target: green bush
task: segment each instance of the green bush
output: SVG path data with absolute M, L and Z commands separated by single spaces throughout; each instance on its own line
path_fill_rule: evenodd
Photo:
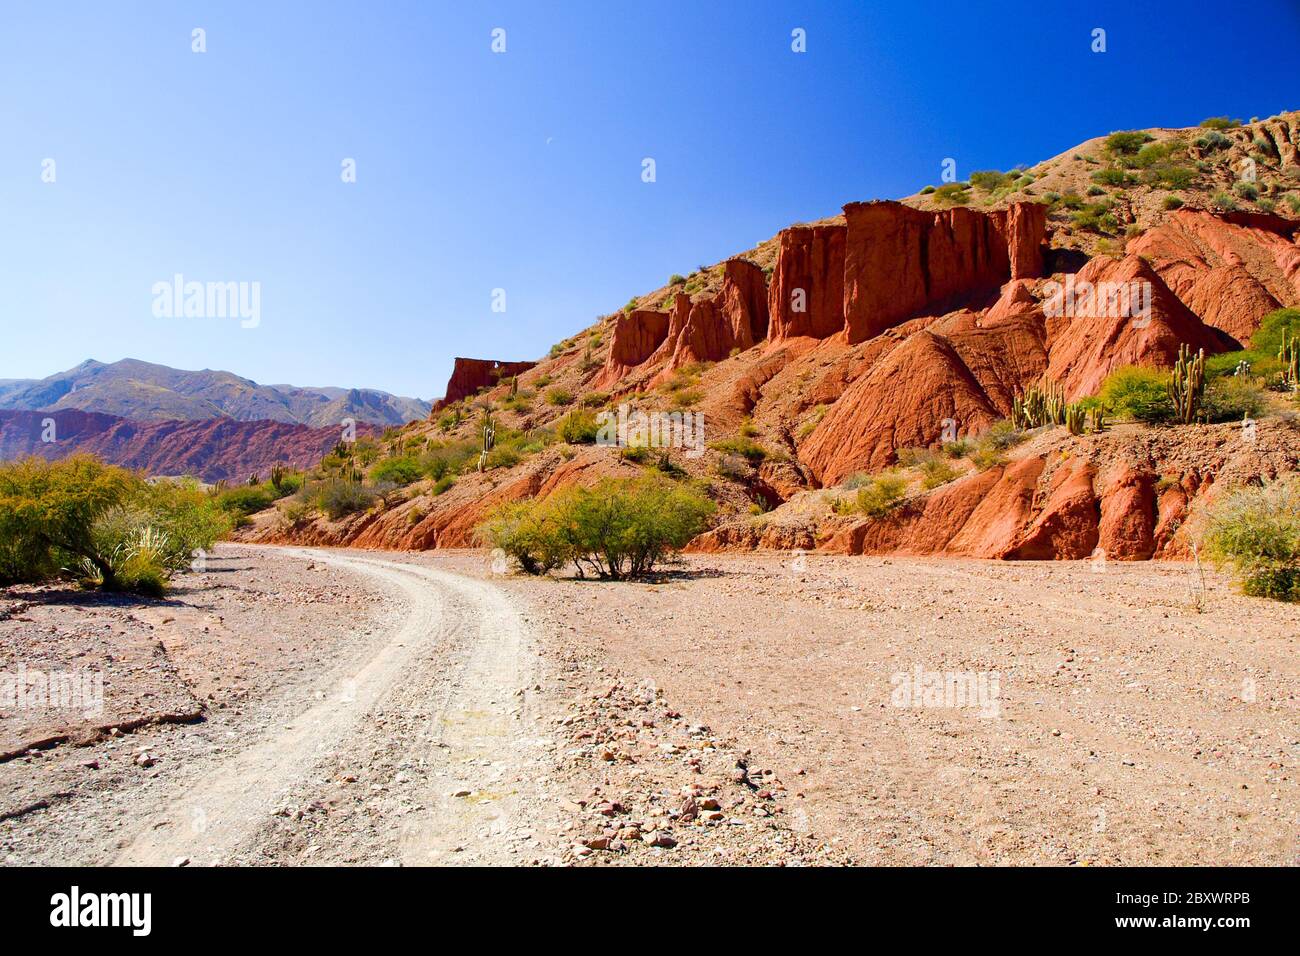
M 1212 380 L 1206 388 L 1203 405 L 1206 420 L 1213 423 L 1240 421 L 1247 417 L 1254 419 L 1262 415 L 1267 407 L 1263 389 L 1252 375 L 1227 375 Z
M 558 434 L 561 440 L 568 444 L 591 444 L 595 442 L 600 430 L 595 414 L 586 410 L 573 410 L 560 421 L 558 428 Z
M 345 516 L 365 510 L 373 504 L 376 496 L 373 491 L 365 487 L 360 483 L 332 477 L 311 488 L 314 505 L 332 520 L 338 520 Z
M 715 508 L 712 502 L 700 492 L 655 473 L 635 479 L 604 479 L 591 488 L 569 487 L 541 501 L 508 503 L 495 510 L 481 528 L 481 540 L 508 553 L 526 573 L 546 573 L 572 560 L 580 575 L 590 572 L 598 577 L 612 579 L 643 576 L 705 528 Z
M 1151 141 L 1153 137 L 1145 132 L 1131 131 L 1112 132 L 1104 141 L 1104 147 L 1111 153 L 1121 155 L 1128 155 L 1137 154 L 1143 145 Z
M 1219 499 L 1209 511 L 1205 539 L 1209 555 L 1217 562 L 1232 567 L 1245 594 L 1287 601 L 1300 601 L 1300 478 L 1292 476 L 1261 488 L 1247 487 L 1229 493 Z
M 881 517 L 889 513 L 904 496 L 907 486 L 906 479 L 892 472 L 888 472 L 871 477 L 857 489 L 856 507 L 859 512 L 872 517 Z
M 1202 128 L 1214 130 L 1220 130 L 1240 127 L 1242 124 L 1240 119 L 1234 120 L 1226 116 L 1219 117 L 1210 117 L 1202 121 L 1199 125 Z
M 440 496 L 448 490 L 454 485 L 454 479 L 450 476 L 443 476 L 436 481 L 433 488 L 433 495 Z
M 225 489 L 217 494 L 217 502 L 220 508 L 235 517 L 245 517 L 268 508 L 277 498 L 274 490 L 268 483 L 250 486 L 246 485 Z
M 216 540 L 230 530 L 232 518 L 194 482 L 146 482 L 138 474 L 100 462 L 91 456 L 77 455 L 53 463 L 34 458 L 0 464 L 0 582 L 39 581 L 56 575 L 61 569 L 75 569 L 87 585 L 153 594 L 161 594 L 170 575 L 188 566 L 194 549 L 210 549 Z
M 760 464 L 769 454 L 765 448 L 748 437 L 739 435 L 734 437 L 710 443 L 709 447 L 725 454 L 735 455 L 744 458 L 752 465 Z
M 1098 395 L 1105 407 L 1112 415 L 1150 424 L 1168 421 L 1173 418 L 1174 410 L 1167 391 L 1168 372 L 1139 366 L 1126 366 L 1115 370 L 1104 381 Z
M 963 204 L 969 201 L 969 193 L 964 185 L 959 183 L 948 183 L 934 189 L 933 197 L 936 201 L 957 204 Z
M 556 387 L 546 392 L 545 399 L 549 405 L 558 407 L 567 406 L 573 403 L 574 397 L 572 392 L 564 388 Z
M 400 486 L 409 485 L 425 476 L 425 468 L 422 462 L 416 458 L 407 456 L 383 459 L 371 469 L 370 478 L 373 482 L 388 482 Z

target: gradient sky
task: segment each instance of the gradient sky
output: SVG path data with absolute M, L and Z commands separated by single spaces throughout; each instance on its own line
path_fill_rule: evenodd
M 1160 4 L 1003 0 L 993 3 L 603 3 L 268 2 L 60 2 L 0 6 L 0 378 L 39 378 L 84 361 L 133 357 L 183 368 L 224 368 L 265 383 L 375 387 L 425 398 L 441 395 L 455 355 L 512 359 L 539 358 L 549 346 L 667 279 L 750 247 L 791 223 L 827 216 L 849 201 L 903 196 L 938 178 L 943 157 L 956 158 L 959 172 L 1034 163 L 1115 128 L 1193 125 L 1209 115 L 1264 116 L 1300 106 L 1294 50 L 1300 37 L 1300 3 L 1262 0 L 1242 9 L 1199 0 Z M 261 282 L 261 324 L 245 330 L 233 319 L 156 319 L 150 286 L 179 272 L 191 280 Z M 1107 53 L 1090 52 L 1092 28 L 1107 30 Z M 491 30 L 506 29 L 507 53 L 491 53 Z M 807 53 L 790 51 L 793 28 L 807 30 Z M 194 27 L 206 29 L 207 53 L 190 52 Z M 339 178 L 344 157 L 357 160 L 357 183 Z M 641 182 L 642 158 L 657 162 L 657 183 Z M 506 313 L 491 311 L 492 289 L 506 289 Z M 40 181 L 45 158 L 56 161 L 57 182 Z

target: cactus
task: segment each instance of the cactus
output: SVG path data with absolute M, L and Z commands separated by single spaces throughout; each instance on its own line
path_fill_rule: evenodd
M 1082 406 L 1077 404 L 1070 404 L 1065 410 L 1065 422 L 1066 426 L 1072 435 L 1082 435 L 1084 432 L 1085 418 L 1086 413 Z
M 479 472 L 485 472 L 487 464 L 488 456 L 495 443 L 495 423 L 490 412 L 485 409 L 483 413 L 481 428 L 482 434 L 482 447 L 478 467 Z
M 1176 420 L 1184 424 L 1190 424 L 1195 421 L 1202 402 L 1205 384 L 1204 370 L 1205 366 L 1203 349 L 1199 349 L 1195 357 L 1191 355 L 1189 346 L 1185 344 L 1180 347 L 1179 358 L 1171 373 L 1167 388 L 1169 396 L 1174 405 Z
M 1106 430 L 1105 414 L 1102 408 L 1095 407 L 1089 411 L 1088 415 L 1089 429 L 1093 434 L 1100 434 Z
M 1041 385 L 1030 386 L 1023 395 L 1018 394 L 1013 398 L 1012 421 L 1017 428 L 1024 429 L 1053 425 L 1066 424 L 1067 403 L 1065 397 L 1064 389 L 1045 379 Z
M 1300 390 L 1300 341 L 1293 335 L 1288 342 L 1286 331 L 1284 328 L 1281 346 L 1278 356 L 1282 366 L 1282 376 L 1284 385 L 1293 390 Z
M 288 474 L 288 468 L 281 464 L 277 463 L 272 466 L 270 473 L 270 481 L 274 489 L 278 492 L 282 490 L 284 481 Z
M 518 394 L 518 376 L 511 376 L 510 383 L 509 396 L 514 399 Z

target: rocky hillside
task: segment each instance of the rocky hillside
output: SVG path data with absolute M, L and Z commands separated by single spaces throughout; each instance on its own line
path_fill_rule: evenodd
M 77 452 L 91 453 L 106 461 L 157 476 L 193 476 L 210 483 L 225 480 L 236 484 L 255 474 L 265 479 L 276 463 L 301 469 L 313 466 L 341 439 L 339 427 L 311 428 L 304 425 L 263 420 L 244 423 L 230 418 L 211 418 L 202 420 L 141 422 L 98 413 L 69 410 L 42 412 L 0 410 L 0 461 L 35 455 L 53 460 Z M 360 426 L 357 431 L 364 436 L 378 431 L 373 426 Z M 52 433 L 47 422 L 54 420 Z
M 1297 469 L 1296 407 L 1290 395 L 1270 391 L 1259 412 L 1269 418 L 1248 433 L 1239 425 L 1152 427 L 1130 423 L 1079 436 L 1063 427 L 1032 429 L 991 447 L 1017 396 L 1046 381 L 1069 403 L 1092 399 L 1109 375 L 1129 365 L 1168 369 L 1184 345 L 1211 355 L 1241 351 L 1269 312 L 1300 305 L 1300 116 L 1290 113 L 1236 127 L 1226 120 L 1197 128 L 1126 131 L 1091 140 L 1027 170 L 975 172 L 967 182 L 932 186 L 905 200 L 848 204 L 838 217 L 788 228 L 758 247 L 633 299 L 528 367 L 458 360 L 457 397 L 387 441 L 380 453 L 426 461 L 456 455 L 451 474 L 414 482 L 376 508 L 335 521 L 263 514 L 249 534 L 257 538 L 413 548 L 466 545 L 483 514 L 497 502 L 547 493 L 560 486 L 654 467 L 705 481 L 723 509 L 719 527 L 696 542 L 696 547 L 821 547 L 852 552 L 902 550 L 1009 558 L 1080 557 L 1099 545 L 1120 558 L 1181 554 L 1185 523 L 1220 481 L 1271 477 Z M 709 447 L 701 455 L 594 446 L 592 414 L 621 406 L 646 411 L 702 413 Z M 841 483 L 898 466 L 903 452 L 907 499 L 885 517 L 843 515 Z M 483 474 L 470 461 L 488 411 L 509 454 L 495 453 Z M 916 451 L 943 444 L 957 464 L 920 474 Z M 1140 315 L 1115 308 L 1105 289 L 1139 290 Z
M 197 420 L 227 417 L 242 421 L 268 420 L 320 428 L 339 424 L 346 419 L 378 425 L 401 425 L 428 415 L 430 403 L 370 389 L 307 388 L 285 385 L 263 385 L 222 370 L 185 371 L 129 358 L 109 364 L 89 360 L 74 368 L 39 380 L 7 380 L 0 382 L 0 409 L 37 411 L 75 409 L 144 421 Z

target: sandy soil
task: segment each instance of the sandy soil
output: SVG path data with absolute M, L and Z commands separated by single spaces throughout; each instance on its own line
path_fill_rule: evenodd
M 1200 613 L 1189 604 L 1190 568 L 1173 564 L 1003 563 L 776 554 L 692 556 L 656 584 L 539 580 L 497 573 L 484 552 L 383 553 L 227 546 L 162 602 L 136 602 L 44 588 L 0 593 L 0 667 L 95 668 L 106 674 L 103 714 L 0 709 L 0 863 L 496 864 L 965 864 L 1296 863 L 1297 610 L 1239 596 L 1211 572 Z M 899 696 L 930 673 L 972 674 L 978 701 Z

